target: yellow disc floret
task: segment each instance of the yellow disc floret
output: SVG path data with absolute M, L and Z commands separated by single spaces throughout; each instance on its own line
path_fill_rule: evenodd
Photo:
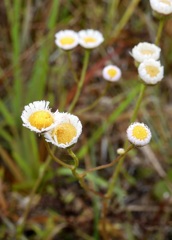
M 64 38 L 60 39 L 60 43 L 63 45 L 70 45 L 74 43 L 75 41 L 76 40 L 72 37 L 62 37 Z
M 96 41 L 96 39 L 92 37 L 85 37 L 84 39 L 85 43 L 95 43 Z
M 146 127 L 140 125 L 136 125 L 133 129 L 132 133 L 133 137 L 134 137 L 139 140 L 143 140 L 147 138 L 148 136 L 148 132 L 146 128 Z
M 171 4 L 170 0 L 160 0 L 160 2 L 164 3 L 170 6 Z
M 146 68 L 147 74 L 148 74 L 152 77 L 156 77 L 159 73 L 160 72 L 158 67 L 154 66 L 147 65 L 145 68 Z
M 61 123 L 63 124 L 59 124 L 56 129 L 55 132 L 59 144 L 63 144 L 70 143 L 72 140 L 77 134 L 76 128 L 71 124 L 69 123 Z
M 107 72 L 110 77 L 112 78 L 116 76 L 117 72 L 115 69 L 111 68 L 107 71 Z
M 29 118 L 29 123 L 34 127 L 35 127 L 40 130 L 44 128 L 46 128 L 50 126 L 50 125 L 54 123 L 54 120 L 52 116 L 48 111 L 40 110 L 41 111 L 37 111 L 31 114 Z
M 154 51 L 150 49 L 149 50 L 147 49 L 142 49 L 140 52 L 144 55 L 150 55 L 154 53 Z

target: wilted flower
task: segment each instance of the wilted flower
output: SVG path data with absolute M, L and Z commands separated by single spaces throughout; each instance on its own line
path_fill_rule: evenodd
M 109 65 L 105 67 L 104 68 L 102 72 L 103 77 L 104 79 L 112 82 L 117 81 L 119 80 L 121 76 L 121 72 L 120 68 L 116 67 L 118 66 L 113 65 Z
M 82 30 L 78 32 L 79 38 L 79 43 L 82 47 L 90 49 L 94 48 L 100 45 L 104 40 L 103 36 L 99 31 L 91 29 L 87 29 L 89 30 Z
M 44 136 L 46 141 L 51 143 L 59 147 L 60 148 L 66 148 L 70 146 L 71 146 L 77 142 L 80 135 L 82 131 L 82 125 L 80 121 L 77 116 L 67 113 L 58 113 L 58 117 L 57 119 L 56 126 L 48 132 L 46 132 Z
M 142 62 L 147 59 L 151 59 L 158 60 L 160 56 L 161 49 L 157 46 L 154 44 L 146 42 L 141 42 L 137 45 L 133 47 L 135 48 L 133 48 L 131 54 L 134 59 L 138 62 Z
M 75 31 L 71 30 L 63 30 L 59 31 L 59 32 L 55 34 L 55 41 L 56 45 L 64 50 L 70 50 L 74 48 L 78 45 L 78 35 Z
M 140 77 L 145 83 L 149 85 L 153 85 L 161 81 L 164 76 L 164 68 L 165 67 L 161 66 L 160 61 L 156 61 L 153 59 L 147 59 L 149 60 L 145 60 L 139 65 L 138 70 L 138 72 Z
M 47 131 L 54 127 L 55 125 L 56 118 L 58 110 L 54 113 L 53 114 L 49 108 L 49 103 L 50 102 L 42 100 L 44 101 L 35 101 L 25 106 L 21 116 L 23 122 L 23 126 L 30 129 L 32 131 L 34 131 L 38 133 L 42 133 Z
M 160 14 L 167 15 L 171 13 L 172 13 L 172 0 L 150 0 L 150 4 L 152 9 L 156 12 Z
M 137 122 L 133 123 L 128 127 L 127 132 L 127 137 L 130 142 L 134 145 L 140 147 L 145 145 L 149 143 L 151 139 L 151 134 L 150 130 L 147 125 L 146 125 L 143 123 L 142 123 Z

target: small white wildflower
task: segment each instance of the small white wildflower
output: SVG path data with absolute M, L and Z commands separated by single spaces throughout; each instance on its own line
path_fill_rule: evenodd
M 140 147 L 145 145 L 149 143 L 151 139 L 151 134 L 150 130 L 147 125 L 146 125 L 143 123 L 135 122 L 133 123 L 128 127 L 127 132 L 127 137 L 130 142 L 134 145 Z
M 152 58 L 150 59 L 158 60 L 160 56 L 161 49 L 157 46 L 154 44 L 146 42 L 141 42 L 137 45 L 133 47 L 135 48 L 133 48 L 131 54 L 134 59 L 138 62 L 142 62 L 147 59 L 148 59 Z
M 55 126 L 56 118 L 58 110 L 54 113 L 53 114 L 49 108 L 49 103 L 50 102 L 42 100 L 44 101 L 35 101 L 25 106 L 21 116 L 21 118 L 23 122 L 23 126 L 30 129 L 32 131 L 34 131 L 38 133 L 42 133 L 49 130 Z
M 124 148 L 118 148 L 117 150 L 117 154 L 122 155 L 126 152 L 125 151 Z
M 105 67 L 104 68 L 102 72 L 102 74 L 104 79 L 112 82 L 117 81 L 121 78 L 121 72 L 120 68 L 116 67 L 118 66 L 113 65 L 109 65 Z
M 164 75 L 164 68 L 165 67 L 161 66 L 160 61 L 156 61 L 153 59 L 147 59 L 149 60 L 145 60 L 139 65 L 138 70 L 138 72 L 140 77 L 145 83 L 149 85 L 153 85 L 157 83 L 163 79 Z
M 58 117 L 56 122 L 56 126 L 48 132 L 46 132 L 44 136 L 46 141 L 51 143 L 59 147 L 60 148 L 66 148 L 71 146 L 77 142 L 80 135 L 81 135 L 82 129 L 82 125 L 80 121 L 77 116 L 67 113 L 58 113 Z
M 88 30 L 82 30 L 78 32 L 79 38 L 79 44 L 83 47 L 89 49 L 91 49 L 99 46 L 104 40 L 103 36 L 99 31 L 91 29 L 86 29 Z
M 160 14 L 167 15 L 171 13 L 172 13 L 172 0 L 150 0 L 150 4 L 152 9 L 156 12 Z
M 64 50 L 70 50 L 74 48 L 78 45 L 78 35 L 75 31 L 71 30 L 63 30 L 59 31 L 59 32 L 55 34 L 55 42 L 58 47 L 63 49 Z

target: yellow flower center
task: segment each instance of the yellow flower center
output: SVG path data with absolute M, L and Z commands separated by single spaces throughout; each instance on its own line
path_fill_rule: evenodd
M 143 126 L 135 126 L 133 129 L 132 133 L 133 137 L 138 138 L 136 139 L 142 140 L 146 139 L 148 135 L 148 133 L 147 129 Z
M 54 121 L 54 120 L 52 116 L 48 111 L 40 110 L 35 112 L 30 115 L 29 120 L 30 124 L 40 130 L 43 128 L 47 128 L 48 127 L 55 122 Z
M 111 79 L 112 78 L 115 76 L 116 76 L 117 72 L 115 69 L 112 68 L 107 71 L 107 72 Z
M 70 45 L 74 43 L 75 41 L 75 39 L 73 37 L 67 36 L 65 37 L 64 37 L 60 39 L 60 43 L 63 45 Z
M 70 143 L 74 137 L 75 137 L 77 133 L 76 129 L 72 124 L 68 123 L 61 123 L 63 124 L 59 124 L 56 129 L 55 132 L 55 133 L 57 137 L 58 142 L 61 144 L 63 144 Z
M 84 39 L 85 43 L 95 43 L 96 41 L 97 40 L 93 37 L 85 37 Z
M 154 51 L 149 49 L 150 50 L 146 49 L 142 49 L 140 52 L 144 55 L 150 55 L 154 53 Z
M 170 0 L 160 0 L 160 2 L 164 3 L 170 6 L 171 6 L 171 4 Z
M 149 65 L 145 67 L 148 74 L 152 77 L 156 77 L 160 71 L 159 72 L 159 68 L 154 66 L 149 66 Z

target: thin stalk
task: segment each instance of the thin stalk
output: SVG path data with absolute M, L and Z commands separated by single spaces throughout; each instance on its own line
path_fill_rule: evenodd
M 74 153 L 71 148 L 68 148 L 67 150 L 69 155 L 73 158 L 74 162 L 74 169 L 76 169 L 78 167 L 79 163 L 79 161 L 77 157 Z
M 100 170 L 110 167 L 112 167 L 115 163 L 120 161 L 122 157 L 123 159 L 127 153 L 133 148 L 133 145 L 131 145 L 125 150 L 124 154 L 121 155 L 114 159 L 111 163 L 102 165 L 100 166 L 89 169 L 83 172 L 81 175 L 84 176 L 91 172 L 98 171 L 96 170 Z
M 113 1 L 109 1 L 107 12 L 107 20 L 106 27 L 107 35 L 109 35 L 109 34 L 112 29 L 111 29 L 114 23 L 114 19 L 116 15 L 116 11 L 120 1 L 118 0 L 111 0 Z
M 69 67 L 72 73 L 74 79 L 77 84 L 78 82 L 78 78 L 75 70 L 74 70 L 71 56 L 71 51 L 66 51 L 68 59 L 69 65 Z
M 72 170 L 73 168 L 73 166 L 72 166 L 68 164 L 67 164 L 56 157 L 51 150 L 48 143 L 45 141 L 46 149 L 47 147 L 48 152 L 53 159 L 55 161 L 59 164 L 63 166 L 64 167 L 68 168 Z
M 81 187 L 87 192 L 91 192 L 100 197 L 102 198 L 106 197 L 104 195 L 96 191 L 88 186 L 87 185 L 84 180 L 84 178 L 85 174 L 78 174 L 76 170 L 77 166 L 78 168 L 79 162 L 79 161 L 77 157 L 71 149 L 70 148 L 68 149 L 67 150 L 69 154 L 73 159 L 74 161 L 74 165 L 71 169 L 73 176 L 78 180 Z
M 155 41 L 155 44 L 158 45 L 160 44 L 160 40 L 162 35 L 163 28 L 165 23 L 165 18 L 161 18 L 159 21 L 159 24 L 157 33 Z
M 111 181 L 110 181 L 108 190 L 106 196 L 110 198 L 112 194 L 114 187 L 115 184 L 118 176 L 121 170 L 122 164 L 123 166 L 124 159 L 125 159 L 123 155 L 122 156 L 118 162 L 117 166 L 116 167 L 113 175 L 112 176 Z M 132 145 L 126 150 L 125 154 L 129 151 L 135 147 Z
M 117 167 L 116 167 L 114 172 L 111 178 L 111 180 L 107 191 L 107 195 L 110 196 L 112 195 L 113 189 L 115 184 L 120 171 L 124 161 L 124 158 L 122 154 L 122 157 L 118 163 Z M 135 121 L 137 117 L 140 106 L 143 99 L 146 88 L 147 85 L 143 84 L 141 84 L 140 91 L 140 93 L 134 109 L 132 116 L 130 120 L 131 123 Z M 126 148 L 128 144 L 128 141 L 125 141 L 124 148 Z
M 80 96 L 84 81 L 86 73 L 86 72 L 88 65 L 90 53 L 90 50 L 86 49 L 85 52 L 84 60 L 83 65 L 82 71 L 81 73 L 81 77 L 79 81 L 77 86 L 77 90 L 73 100 L 70 106 L 69 107 L 68 111 L 71 112 L 72 112 L 78 100 L 79 96 Z
M 106 196 L 96 191 L 88 186 L 87 185 L 84 180 L 84 178 L 80 175 L 78 173 L 78 176 L 75 176 L 78 180 L 81 187 L 87 192 L 91 192 L 95 195 L 100 197 L 101 198 L 106 198 Z
M 9 168 L 11 172 L 15 178 L 18 182 L 22 182 L 24 179 L 20 171 L 17 166 L 11 158 L 7 152 L 4 148 L 0 146 L 0 155 Z
M 109 82 L 108 81 L 104 90 L 100 96 L 98 96 L 100 97 L 96 99 L 92 104 L 87 107 L 80 110 L 76 112 L 76 114 L 80 114 L 84 112 L 88 111 L 94 108 L 98 103 L 103 96 L 105 96 L 106 93 L 110 85 L 109 86 Z
M 112 35 L 113 38 L 116 38 L 119 34 L 123 28 L 124 28 L 127 23 L 129 19 L 132 15 L 135 10 L 135 9 L 138 4 L 140 0 L 132 0 L 129 5 L 128 5 L 124 14 L 116 27 L 113 34 Z
M 135 121 L 137 117 L 140 106 L 143 99 L 143 98 L 147 85 L 142 83 L 140 89 L 140 93 L 134 109 L 132 116 L 130 121 L 131 123 Z

